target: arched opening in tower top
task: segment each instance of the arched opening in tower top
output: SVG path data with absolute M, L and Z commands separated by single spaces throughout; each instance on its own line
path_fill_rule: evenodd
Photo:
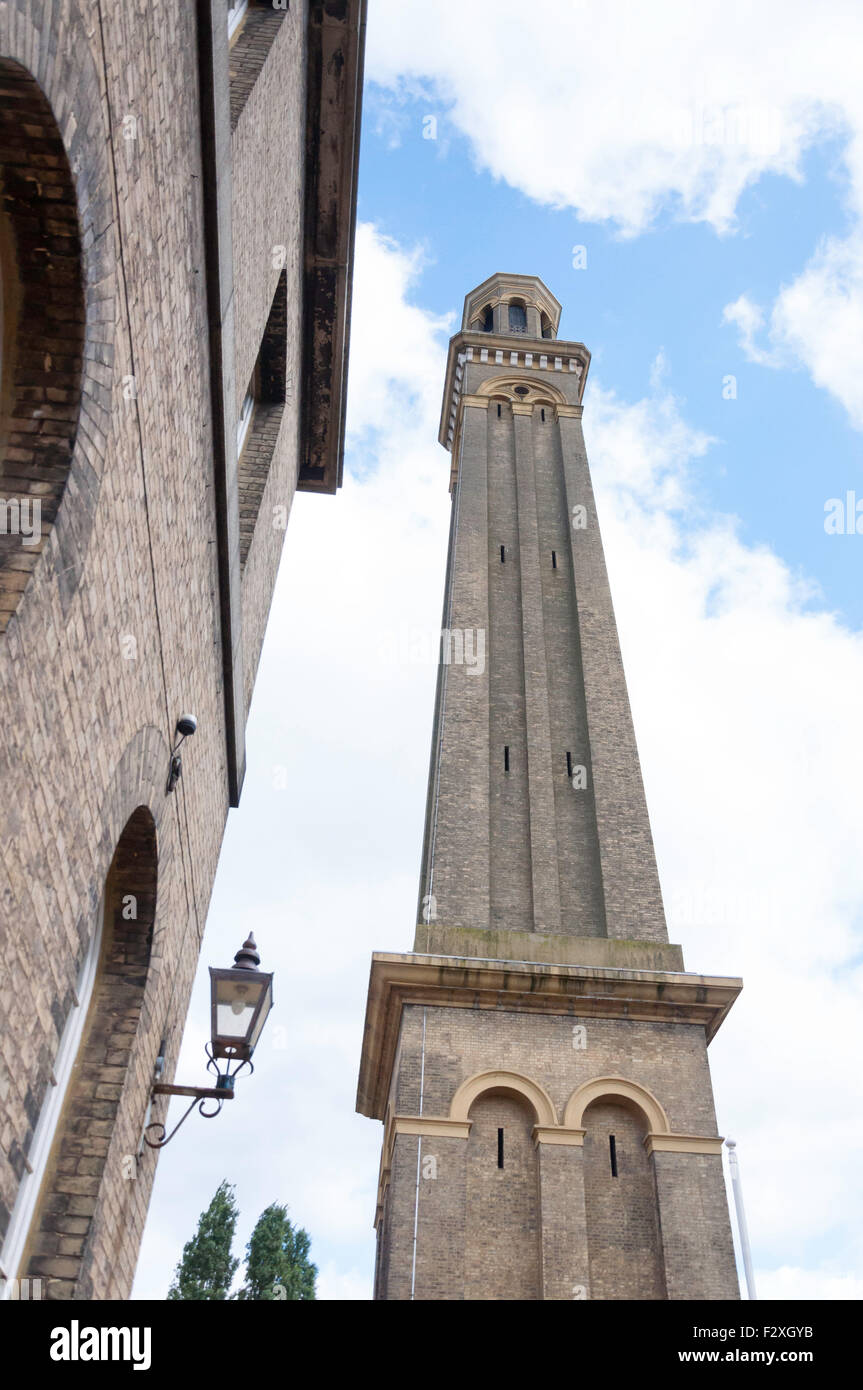
M 489 304 L 481 311 L 480 320 L 480 327 L 481 331 L 492 332 L 493 328 L 493 307 Z
M 547 314 L 543 312 L 540 317 L 541 337 L 549 339 L 553 337 L 553 330 L 551 322 Z
M 508 327 L 510 333 L 521 333 L 523 334 L 527 332 L 527 313 L 525 304 L 519 300 L 512 300 L 508 307 Z

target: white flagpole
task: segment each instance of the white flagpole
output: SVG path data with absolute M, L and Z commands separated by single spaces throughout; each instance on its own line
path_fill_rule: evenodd
M 735 1140 L 727 1139 L 726 1144 L 737 1219 L 738 1233 L 742 1256 L 748 1297 L 750 1301 L 757 1300 L 751 1257 L 750 1245 L 746 1220 Z

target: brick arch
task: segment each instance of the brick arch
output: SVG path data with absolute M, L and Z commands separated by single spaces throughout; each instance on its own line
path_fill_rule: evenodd
M 98 1234 L 110 1247 L 113 1233 L 104 1229 L 102 1192 L 96 1197 L 81 1188 L 100 1185 L 100 1175 L 109 1176 L 104 1164 L 107 1142 L 113 1144 L 111 1170 L 137 1141 L 128 1134 L 140 1126 L 144 1115 L 126 1107 L 121 1126 L 105 1115 L 78 1124 L 75 1134 L 67 1127 L 68 1110 L 62 1106 L 84 1064 L 72 1065 L 83 1053 L 90 1021 L 88 1005 L 95 997 L 95 976 L 104 956 L 100 953 L 105 922 L 105 884 L 122 841 L 141 864 L 142 849 L 152 856 L 154 842 L 160 880 L 170 877 L 171 842 L 164 819 L 171 800 L 164 792 L 170 750 L 162 731 L 149 725 L 138 730 L 123 750 L 103 795 L 97 821 L 101 832 L 93 853 L 90 897 L 78 925 L 79 951 L 55 963 L 62 982 L 52 1012 L 57 1020 L 59 1046 L 53 1052 L 43 1047 L 26 1078 L 33 1111 L 32 1127 L 19 1141 L 33 1168 L 19 1172 L 19 1188 L 2 1245 L 3 1268 L 8 1278 L 25 1277 L 36 1250 L 40 1251 L 45 1273 L 32 1276 L 53 1281 L 48 1296 L 68 1297 L 75 1284 L 73 1262 L 82 1272 L 75 1297 L 89 1297 L 89 1248 Z M 129 1019 L 139 1016 L 138 1036 L 125 1025 L 123 1047 L 141 1047 L 141 1029 L 158 1030 L 153 1011 L 159 983 L 158 959 L 162 951 L 160 933 L 153 944 L 152 891 L 143 881 L 142 912 L 135 922 L 120 918 L 126 929 L 143 931 L 148 971 L 141 969 L 142 960 L 130 960 L 142 998 L 140 1010 L 134 998 Z M 137 1218 L 127 1203 L 136 1201 L 136 1190 L 152 1182 L 152 1164 L 132 1181 L 120 1183 L 121 1200 L 112 1203 L 112 1219 L 123 1224 Z M 62 1129 L 69 1137 L 63 1172 L 56 1175 L 66 1184 L 71 1177 L 75 1190 L 48 1192 L 45 1176 L 56 1169 L 55 1156 Z M 122 1101 L 117 1097 L 97 1098 L 112 1103 L 115 1114 Z M 65 1261 L 48 1274 L 44 1261 Z M 79 1160 L 86 1159 L 87 1172 L 76 1172 Z M 45 1217 L 52 1214 L 55 1230 L 47 1229 Z M 105 1065 L 119 1066 L 118 1056 L 109 1062 L 105 1050 Z M 143 840 L 132 832 L 146 824 Z M 83 1004 L 83 1017 L 77 1008 L 79 994 Z M 63 1084 L 52 1084 L 55 1071 Z
M 538 381 L 535 376 L 515 377 L 511 375 L 504 375 L 486 379 L 476 389 L 477 396 L 498 397 L 513 402 L 523 402 L 530 405 L 543 403 L 552 405 L 557 404 L 567 405 L 566 398 L 561 390 L 545 380 Z M 523 396 L 516 391 L 515 387 L 528 387 L 528 394 Z
M 99 80 L 87 34 L 77 7 L 70 7 L 49 47 L 43 30 L 17 9 L 13 20 L 0 16 L 0 79 L 4 95 L 0 112 L 0 205 L 4 332 L 2 382 L 0 386 L 0 496 L 7 504 L 7 534 L 0 533 L 0 634 L 21 611 L 24 594 L 38 569 L 57 587 L 64 614 L 81 578 L 111 425 L 114 257 L 111 186 Z M 56 112 L 68 110 L 70 92 L 75 92 L 75 111 L 62 132 Z
M 649 1090 L 641 1085 L 616 1076 L 595 1078 L 578 1087 L 569 1098 L 564 1111 L 564 1127 L 570 1129 L 581 1129 L 583 1125 L 585 1111 L 594 1102 L 602 1099 L 619 1103 L 623 1102 L 636 1107 L 643 1115 L 649 1133 L 670 1134 L 668 1118 L 661 1104 Z
M 644 1143 L 651 1124 L 642 1105 L 624 1090 L 606 1091 L 591 1098 L 583 1115 L 584 1135 L 583 1160 L 585 1213 L 590 1299 L 664 1300 L 667 1295 L 655 1173 Z
M 150 809 L 142 804 L 129 816 L 114 852 L 106 880 L 97 932 L 100 936 L 99 960 L 82 1035 L 65 1096 L 63 1113 L 55 1135 L 25 1253 L 26 1276 L 43 1281 L 44 1296 L 56 1299 L 87 1297 L 85 1267 L 101 1182 L 133 1052 L 147 982 L 155 926 L 158 867 L 156 824 Z
M 533 1109 L 538 1125 L 556 1125 L 557 1119 L 553 1103 L 545 1090 L 530 1079 L 518 1073 L 495 1070 L 478 1074 L 462 1083 L 454 1095 L 450 1109 L 450 1118 L 465 1121 L 469 1118 L 470 1107 L 479 1096 L 488 1091 L 505 1091 L 516 1092 L 526 1099 Z

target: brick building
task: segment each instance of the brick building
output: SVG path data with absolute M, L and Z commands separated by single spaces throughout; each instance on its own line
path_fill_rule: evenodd
M 461 332 L 450 343 L 439 441 L 452 453 L 452 515 L 418 920 L 413 952 L 373 956 L 357 1108 L 385 1124 L 377 1208 L 376 1298 L 390 1300 L 735 1299 L 739 1296 L 706 1047 L 742 987 L 739 980 L 688 973 L 679 947 L 669 941 L 581 424 L 589 354 L 582 344 L 557 339 L 561 306 L 537 277 L 498 274 L 467 295 Z
M 365 0 L 168 0 L 142 5 L 90 0 L 10 0 L 0 5 L 0 291 L 3 295 L 0 400 L 0 932 L 0 1274 L 7 1297 L 19 1278 L 40 1279 L 43 1298 L 125 1298 L 130 1291 L 157 1155 L 140 1144 L 145 1120 L 165 1118 L 163 1097 L 147 1115 L 155 1061 L 166 1040 L 166 1080 L 173 1074 L 228 808 L 238 803 L 244 772 L 244 729 L 294 488 L 333 494 L 340 484 Z M 165 789 L 177 718 L 189 710 L 199 721 L 176 789 Z

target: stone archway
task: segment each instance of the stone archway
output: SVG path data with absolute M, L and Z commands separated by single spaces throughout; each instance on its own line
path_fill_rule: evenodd
M 557 1118 L 553 1104 L 547 1092 L 537 1083 L 519 1073 L 500 1070 L 478 1073 L 461 1084 L 452 1099 L 449 1115 L 449 1119 L 466 1121 L 474 1101 L 483 1093 L 491 1090 L 517 1092 L 530 1104 L 535 1116 L 535 1123 L 544 1126 L 557 1124 Z
M 669 1134 L 670 1128 L 666 1112 L 658 1100 L 646 1087 L 618 1076 L 605 1076 L 588 1081 L 576 1089 L 567 1102 L 564 1114 L 564 1127 L 571 1129 L 582 1128 L 584 1114 L 588 1106 L 600 1098 L 625 1102 L 637 1107 L 643 1113 L 648 1133 Z

